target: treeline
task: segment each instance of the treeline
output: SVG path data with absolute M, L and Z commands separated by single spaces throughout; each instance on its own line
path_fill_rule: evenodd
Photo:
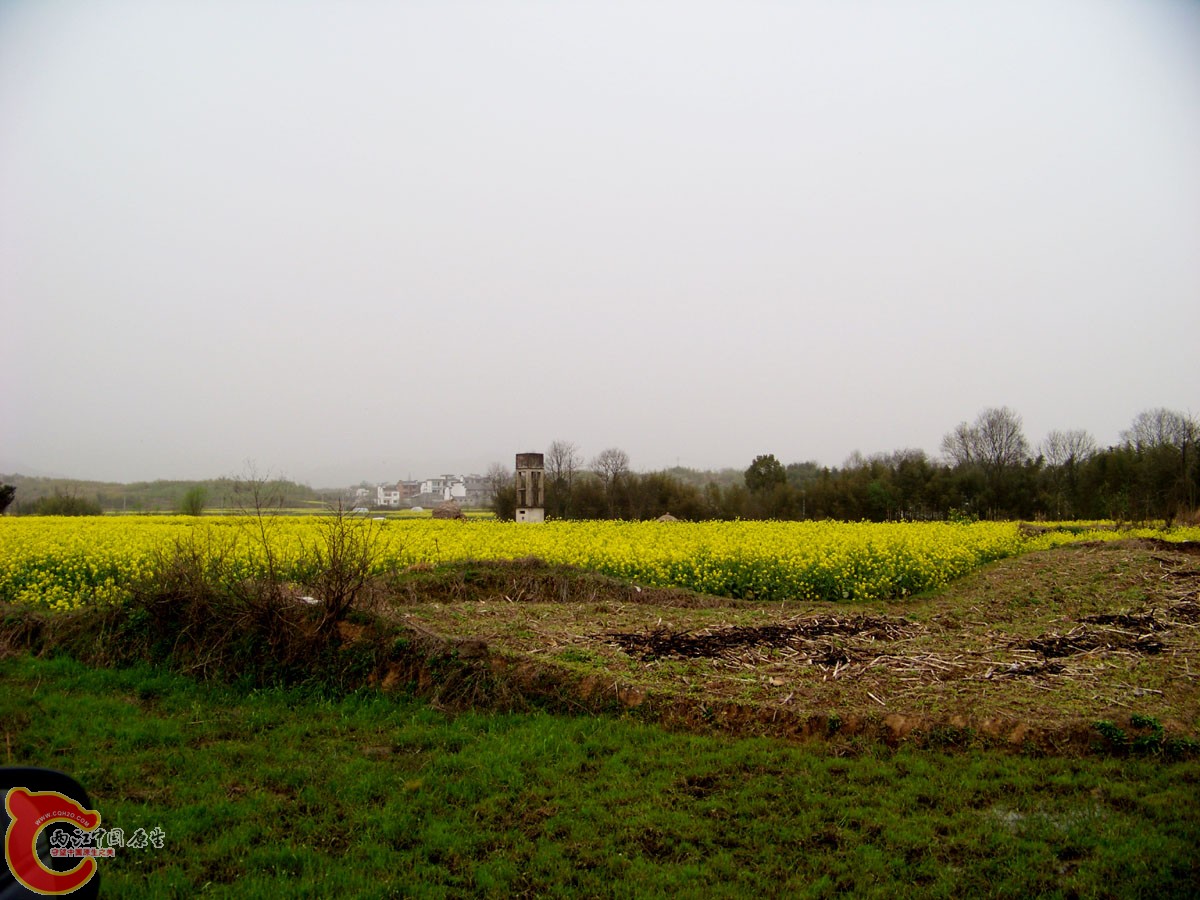
M 547 518 L 656 518 L 668 514 L 681 519 L 832 519 L 870 521 L 1019 518 L 1196 521 L 1200 507 L 1200 425 L 1194 417 L 1162 408 L 1140 413 L 1115 446 L 1100 449 L 1091 435 L 1081 430 L 1053 431 L 1035 448 L 1025 437 L 1020 416 L 1006 407 L 983 410 L 973 423 L 963 422 L 943 438 L 941 458 L 932 458 L 921 450 L 902 450 L 865 457 L 856 453 L 839 468 L 825 467 L 811 461 L 783 463 L 772 454 L 759 455 L 742 473 L 702 473 L 682 469 L 645 473 L 633 472 L 624 450 L 608 448 L 586 465 L 574 443 L 556 440 L 545 453 Z M 512 518 L 515 502 L 510 472 L 495 465 L 491 471 L 497 516 Z
M 7 504 L 9 513 L 20 515 L 93 515 L 112 512 L 151 513 L 199 512 L 203 509 L 240 509 L 254 504 L 247 501 L 248 486 L 270 500 L 269 505 L 284 508 L 299 508 L 322 505 L 331 499 L 308 486 L 285 479 L 239 478 L 222 478 L 192 481 L 159 480 L 126 484 L 16 475 L 0 475 L 0 512 Z

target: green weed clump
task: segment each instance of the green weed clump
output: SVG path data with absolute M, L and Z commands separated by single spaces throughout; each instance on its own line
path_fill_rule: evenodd
M 1129 718 L 1129 731 L 1109 720 L 1096 721 L 1093 726 L 1103 739 L 1101 748 L 1117 755 L 1164 756 L 1169 759 L 1184 759 L 1200 755 L 1200 743 L 1188 737 L 1166 737 L 1163 726 L 1155 717 L 1134 713 Z

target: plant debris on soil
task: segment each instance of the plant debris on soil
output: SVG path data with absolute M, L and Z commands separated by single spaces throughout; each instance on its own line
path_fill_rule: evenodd
M 1171 734 L 1192 737 L 1200 733 L 1200 577 L 1193 547 L 1155 540 L 1125 540 L 1069 546 L 996 562 L 934 594 L 884 603 L 755 603 L 652 588 L 530 560 L 467 564 L 403 576 L 382 611 L 389 620 L 470 650 L 459 655 L 489 661 L 493 672 L 514 682 L 510 690 L 556 691 L 565 704 L 594 709 L 599 700 L 683 725 L 811 736 L 818 731 L 875 730 L 896 740 L 949 728 L 1012 743 L 1077 744 L 1094 733 L 1093 723 L 1151 716 Z
M 797 619 L 789 623 L 759 626 L 720 628 L 697 634 L 657 628 L 648 633 L 612 633 L 607 636 L 628 654 L 640 654 L 644 660 L 675 656 L 683 658 L 714 657 L 730 651 L 752 646 L 764 648 L 786 648 L 799 653 L 815 639 L 830 635 L 866 636 L 893 639 L 900 637 L 911 623 L 902 618 L 862 616 L 852 617 L 824 616 L 818 615 Z

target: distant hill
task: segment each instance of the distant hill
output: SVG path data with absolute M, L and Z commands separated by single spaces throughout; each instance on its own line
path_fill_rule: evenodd
M 42 470 L 17 461 L 3 460 L 0 464 L 0 473 L 8 472 L 21 473 L 26 477 L 45 478 L 55 478 L 66 477 L 60 474 Z M 8 483 L 13 483 L 11 479 L 19 476 L 0 474 L 0 480 L 4 480 Z
M 210 509 L 233 509 L 253 506 L 244 481 L 228 478 L 200 480 L 158 480 L 146 482 L 122 483 L 15 474 L 0 474 L 0 482 L 11 484 L 17 488 L 15 502 L 8 512 L 21 512 L 43 497 L 59 494 L 94 500 L 107 512 L 173 512 L 179 510 L 185 493 L 196 487 L 203 488 L 207 496 L 206 507 Z M 307 486 L 284 479 L 276 479 L 261 484 L 260 495 L 271 499 L 265 505 L 298 508 L 336 501 L 339 497 L 328 491 L 319 492 Z

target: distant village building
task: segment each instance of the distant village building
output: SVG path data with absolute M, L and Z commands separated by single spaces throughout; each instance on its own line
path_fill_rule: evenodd
M 400 490 L 394 486 L 390 485 L 378 485 L 376 491 L 376 506 L 396 507 L 400 507 L 401 494 Z
M 434 477 L 427 479 L 421 483 L 420 491 L 420 495 L 425 496 L 437 496 L 445 500 L 450 498 L 445 495 L 448 485 L 448 480 L 454 476 L 443 476 Z
M 465 503 L 467 507 L 479 508 L 488 506 L 492 498 L 492 485 L 487 477 L 473 474 L 465 476 L 464 480 L 465 494 Z
M 486 506 L 490 500 L 489 484 L 486 477 L 475 474 L 467 475 L 444 474 L 420 480 L 405 480 L 394 483 L 379 484 L 376 488 L 376 507 L 407 508 L 415 506 L 434 507 L 441 503 L 455 501 L 461 506 L 478 508 Z

